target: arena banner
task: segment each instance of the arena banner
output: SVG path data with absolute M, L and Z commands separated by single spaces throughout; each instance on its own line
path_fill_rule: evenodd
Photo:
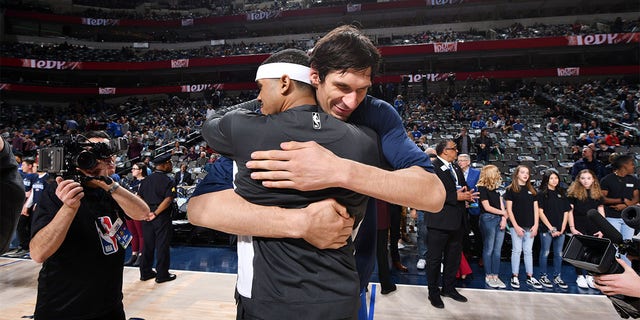
M 82 62 L 55 61 L 48 60 L 26 59 L 21 59 L 22 63 L 22 67 L 38 69 L 45 69 L 68 70 L 72 70 L 81 69 Z
M 121 20 L 117 19 L 113 19 L 93 18 L 86 18 L 82 17 L 81 20 L 83 25 L 98 26 L 118 26 Z
M 178 59 L 174 60 L 171 60 L 171 68 L 188 68 L 189 66 L 189 59 Z
M 253 21 L 264 20 L 273 19 L 278 17 L 282 14 L 280 10 L 271 10 L 269 11 L 260 11 L 250 12 L 246 14 L 246 17 L 248 21 Z
M 458 50 L 458 42 L 437 42 L 433 43 L 434 48 L 434 52 L 437 53 L 457 52 Z
M 564 68 L 557 68 L 557 76 L 561 77 L 578 76 L 580 75 L 580 68 L 578 67 L 568 67 Z
M 569 46 L 577 46 L 600 45 L 609 45 L 631 43 L 640 43 L 640 33 L 624 33 L 602 34 L 579 35 L 573 36 L 567 36 Z
M 101 95 L 109 95 L 116 94 L 116 88 L 114 87 L 101 87 L 98 89 L 98 93 Z
M 429 0 L 431 1 L 426 1 L 432 6 L 441 6 L 450 5 L 459 4 L 463 3 L 464 0 Z
M 221 90 L 222 88 L 222 84 L 195 84 L 193 85 L 185 85 L 181 86 L 181 92 L 199 92 L 206 91 Z
M 627 65 L 625 66 L 613 66 L 552 68 L 527 70 L 506 70 L 488 71 L 445 73 L 391 75 L 381 75 L 374 78 L 374 83 L 401 83 L 404 77 L 408 77 L 410 83 L 420 83 L 424 79 L 431 82 L 436 81 L 446 81 L 448 77 L 454 75 L 460 82 L 469 79 L 485 78 L 502 79 L 541 78 L 545 77 L 550 78 L 570 76 L 631 75 L 640 74 L 640 65 Z M 177 86 L 131 87 L 61 87 L 4 83 L 0 83 L 0 91 L 52 94 L 105 95 L 134 95 L 157 94 L 186 93 L 197 93 L 212 90 L 257 90 L 256 82 L 243 82 L 239 83 L 197 84 Z

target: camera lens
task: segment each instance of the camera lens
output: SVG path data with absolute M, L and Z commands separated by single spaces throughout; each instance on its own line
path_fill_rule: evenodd
M 96 166 L 97 165 L 97 161 L 96 157 L 92 152 L 86 151 L 82 151 L 78 156 L 76 159 L 76 164 L 78 168 L 85 170 L 90 169 Z
M 585 249 L 580 260 L 586 262 L 598 265 L 603 257 L 601 255 L 595 252 L 594 252 L 588 248 L 585 248 Z

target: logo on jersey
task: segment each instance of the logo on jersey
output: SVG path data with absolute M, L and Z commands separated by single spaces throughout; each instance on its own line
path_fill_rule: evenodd
M 321 124 L 320 117 L 319 113 L 315 112 L 312 113 L 313 129 L 317 130 L 321 129 Z
M 101 243 L 102 250 L 104 255 L 109 255 L 118 252 L 118 244 L 115 236 L 110 236 L 109 232 L 113 227 L 111 220 L 109 216 L 102 216 L 97 219 L 96 223 L 96 227 Z M 97 226 L 99 222 L 102 226 Z

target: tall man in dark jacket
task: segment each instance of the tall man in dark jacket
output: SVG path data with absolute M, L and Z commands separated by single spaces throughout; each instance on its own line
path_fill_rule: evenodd
M 433 162 L 435 172 L 445 186 L 446 198 L 443 209 L 436 214 L 426 214 L 425 219 L 427 230 L 427 277 L 429 293 L 429 299 L 432 305 L 437 308 L 445 308 L 440 295 L 450 297 L 457 301 L 466 302 L 467 298 L 460 294 L 454 287 L 457 272 L 461 260 L 463 236 L 468 229 L 468 222 L 465 201 L 475 201 L 477 194 L 469 191 L 462 171 L 454 162 L 457 157 L 458 152 L 456 144 L 451 140 L 440 141 L 436 148 L 437 157 Z M 442 290 L 439 289 L 440 263 L 444 264 L 442 280 Z

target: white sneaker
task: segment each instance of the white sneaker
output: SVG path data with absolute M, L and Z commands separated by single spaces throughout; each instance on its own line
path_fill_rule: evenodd
M 596 289 L 595 286 L 594 280 L 592 276 L 591 275 L 587 275 L 586 277 L 586 281 L 589 288 Z
M 416 265 L 417 269 L 422 270 L 424 270 L 426 266 L 426 260 L 424 259 L 419 259 Z
M 502 289 L 506 288 L 506 284 L 498 278 L 497 278 L 494 280 L 498 287 L 498 288 Z
M 583 275 L 579 275 L 577 278 L 576 283 L 578 287 L 584 289 L 588 289 L 589 287 L 586 279 Z
M 498 288 L 497 284 L 493 278 L 491 278 L 485 277 L 485 281 L 486 285 L 487 285 L 492 288 Z

